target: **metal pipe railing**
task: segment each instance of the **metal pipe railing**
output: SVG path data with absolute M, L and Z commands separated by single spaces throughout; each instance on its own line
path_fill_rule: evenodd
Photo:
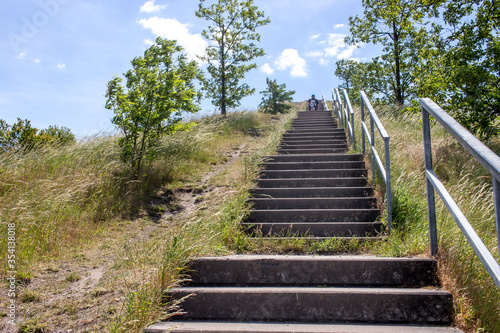
M 324 92 L 322 90 L 322 96 L 323 106 L 325 111 L 328 111 L 328 107 L 325 96 Z
M 386 186 L 386 197 L 388 232 L 390 233 L 392 225 L 392 194 L 390 164 L 390 138 L 369 100 L 365 92 L 361 90 L 360 94 L 361 100 L 361 130 L 363 155 L 366 155 L 366 139 L 371 146 L 371 160 L 372 178 L 376 180 L 376 165 L 381 173 Z M 384 148 L 385 166 L 384 166 L 375 145 L 375 126 L 384 142 Z M 370 131 L 365 122 L 365 111 L 367 111 L 370 118 Z
M 341 96 L 337 88 L 332 90 L 332 97 L 334 101 L 334 111 L 337 115 L 339 119 L 339 125 L 343 128 L 347 130 L 348 137 L 350 142 L 353 147 L 355 146 L 355 141 L 354 118 L 354 114 L 348 94 L 344 88 L 343 93 L 343 99 Z
M 438 193 L 449 211 L 496 285 L 500 290 L 500 266 L 448 192 L 433 170 L 430 125 L 429 115 L 437 120 L 462 146 L 491 173 L 493 184 L 497 238 L 497 247 L 500 254 L 500 157 L 493 152 L 435 103 L 430 99 L 424 98 L 420 100 L 422 113 L 425 156 L 425 171 L 427 190 L 428 213 L 430 234 L 431 254 L 435 256 L 438 252 L 436 213 L 434 190 Z

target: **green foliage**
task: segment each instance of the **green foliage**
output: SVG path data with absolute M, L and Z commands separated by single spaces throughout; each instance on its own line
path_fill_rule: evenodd
M 214 4 L 204 7 L 205 0 L 200 0 L 199 8 L 196 13 L 197 17 L 206 19 L 212 24 L 201 34 L 213 44 L 206 48 L 206 54 L 199 59 L 208 63 L 208 71 L 210 78 L 205 79 L 203 83 L 207 98 L 211 98 L 213 105 L 221 108 L 221 114 L 225 115 L 228 108 L 239 107 L 241 99 L 254 93 L 255 89 L 249 87 L 246 83 L 240 84 L 246 73 L 257 67 L 255 63 L 249 64 L 252 60 L 265 54 L 262 48 L 257 47 L 254 41 L 260 41 L 260 35 L 255 31 L 258 27 L 268 24 L 271 20 L 264 17 L 264 13 L 255 6 L 252 0 L 219 0 Z
M 415 36 L 424 29 L 424 17 L 437 15 L 437 7 L 433 1 L 425 0 L 363 0 L 364 12 L 364 18 L 357 17 L 349 17 L 351 36 L 346 37 L 346 42 L 352 45 L 363 43 L 381 44 L 383 48 L 383 54 L 366 64 L 366 75 L 363 79 L 363 89 L 382 96 L 382 101 L 402 105 L 416 95 L 413 89 L 414 79 L 412 69 L 415 65 L 413 54 L 415 43 Z
M 260 92 L 264 95 L 262 101 L 259 106 L 260 111 L 267 113 L 273 114 L 284 113 L 288 112 L 293 106 L 284 103 L 294 100 L 292 96 L 295 94 L 295 91 L 286 91 L 286 84 L 279 85 L 276 80 L 270 80 L 268 77 L 266 80 L 267 86 L 267 90 Z
M 108 83 L 106 108 L 114 111 L 115 115 L 112 121 L 120 130 L 123 136 L 118 140 L 122 150 L 122 160 L 129 164 L 133 178 L 138 178 L 141 172 L 143 157 L 154 155 L 154 148 L 163 134 L 175 132 L 184 126 L 180 124 L 182 112 L 196 113 L 199 109 L 197 103 L 201 97 L 194 87 L 194 79 L 202 77 L 196 61 L 188 62 L 184 54 L 179 54 L 183 49 L 173 41 L 163 39 L 158 37 L 155 43 L 144 53 L 144 57 L 134 58 L 131 63 L 133 68 L 125 74 L 126 82 L 126 89 L 122 85 L 122 78 L 116 77 Z
M 449 106 L 454 112 L 455 117 L 467 128 L 484 139 L 500 133 L 500 35 L 500 25 L 499 21 L 500 9 L 498 1 L 483 1 L 462 0 L 460 1 L 448 1 L 444 17 L 445 21 L 453 28 L 453 33 L 448 37 L 449 47 L 446 52 L 445 63 L 449 73 L 448 78 L 449 82 L 448 89 L 450 95 Z
M 65 127 L 51 126 L 40 131 L 31 125 L 31 121 L 18 118 L 17 122 L 11 126 L 4 120 L 0 119 L 0 152 L 14 151 L 18 152 L 22 151 L 26 152 L 31 150 L 34 148 L 49 145 L 60 145 L 74 142 L 75 138 L 70 129 Z

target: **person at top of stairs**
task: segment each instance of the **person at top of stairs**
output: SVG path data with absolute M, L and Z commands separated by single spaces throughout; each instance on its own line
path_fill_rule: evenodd
M 309 100 L 308 100 L 306 109 L 308 110 L 306 111 L 310 111 L 314 110 L 314 111 L 318 110 L 319 102 L 315 97 L 314 93 Z

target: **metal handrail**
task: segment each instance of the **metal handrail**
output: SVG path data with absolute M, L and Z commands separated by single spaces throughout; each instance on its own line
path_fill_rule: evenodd
M 442 183 L 433 171 L 432 158 L 432 153 L 429 114 L 433 117 L 477 160 L 492 174 L 492 178 L 494 195 L 497 238 L 499 255 L 500 257 L 500 157 L 493 152 L 449 115 L 433 101 L 427 97 L 420 100 L 422 113 L 425 156 L 425 171 L 427 190 L 428 213 L 430 234 L 431 253 L 434 257 L 438 252 L 436 214 L 434 190 L 438 193 L 447 208 L 479 258 L 496 285 L 500 290 L 500 266 L 478 235 Z
M 322 96 L 323 106 L 325 111 L 328 111 L 328 108 L 324 92 L 322 90 Z
M 343 93 L 344 97 L 343 101 L 337 88 L 332 90 L 332 97 L 335 103 L 334 112 L 336 112 L 339 119 L 339 124 L 342 128 L 346 129 L 350 142 L 353 147 L 355 146 L 354 116 L 354 114 L 348 94 L 344 88 Z
M 361 103 L 362 149 L 365 156 L 366 152 L 366 138 L 371 148 L 371 162 L 372 176 L 374 180 L 376 179 L 375 166 L 376 164 L 381 173 L 386 186 L 387 218 L 389 234 L 392 226 L 392 196 L 390 170 L 390 150 L 389 146 L 390 142 L 390 138 L 369 100 L 365 92 L 360 91 Z M 385 168 L 375 146 L 375 126 L 377 129 L 384 142 Z M 370 131 L 365 122 L 365 110 L 366 108 L 370 117 Z

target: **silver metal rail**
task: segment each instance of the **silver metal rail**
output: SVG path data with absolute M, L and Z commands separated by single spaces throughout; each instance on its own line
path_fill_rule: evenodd
M 365 92 L 360 91 L 361 103 L 362 148 L 364 156 L 366 153 L 366 139 L 371 147 L 371 162 L 372 176 L 375 181 L 376 177 L 375 166 L 378 166 L 386 185 L 386 201 L 388 230 L 390 234 L 392 223 L 392 198 L 390 164 L 390 150 L 389 148 L 390 138 L 369 100 Z M 375 126 L 384 142 L 384 147 L 385 167 L 375 146 Z M 369 130 L 365 122 L 365 110 L 370 117 L 370 128 Z
M 347 130 L 349 139 L 352 146 L 354 147 L 355 145 L 354 117 L 354 113 L 351 104 L 347 91 L 343 88 L 343 100 L 337 88 L 332 89 L 332 95 L 334 107 L 334 112 L 336 112 L 339 119 L 339 123 L 341 127 Z
M 325 111 L 328 111 L 328 107 L 325 96 L 324 92 L 322 90 L 322 96 L 323 106 Z
M 434 102 L 429 98 L 420 99 L 422 112 L 424 145 L 425 153 L 425 170 L 427 190 L 428 213 L 430 233 L 431 253 L 435 256 L 438 252 L 435 199 L 434 190 L 438 193 L 450 213 L 463 233 L 488 272 L 496 285 L 500 290 L 500 266 L 478 235 L 439 179 L 433 171 L 430 126 L 429 114 L 433 117 L 477 160 L 491 173 L 494 193 L 495 210 L 498 250 L 500 256 L 500 157 L 493 152 L 462 126 Z

